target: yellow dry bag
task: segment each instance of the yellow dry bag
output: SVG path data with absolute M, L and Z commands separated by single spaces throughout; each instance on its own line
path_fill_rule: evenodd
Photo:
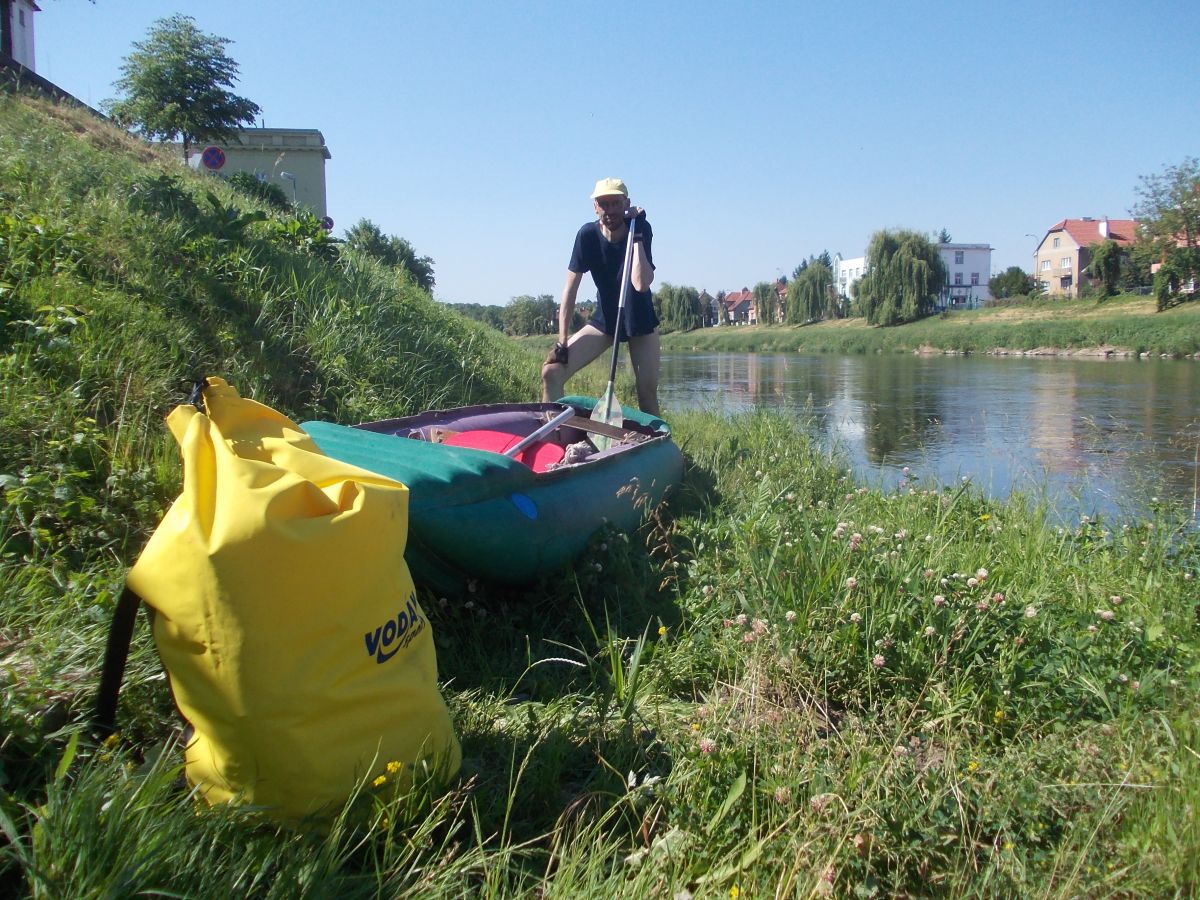
M 417 601 L 403 553 L 407 534 L 408 490 L 403 484 L 327 457 L 295 423 L 269 408 L 241 397 L 220 378 L 208 378 L 202 394 L 206 415 L 190 404 L 176 408 L 166 419 L 183 456 L 183 489 L 128 575 L 128 587 L 155 611 L 153 633 L 178 707 L 195 731 L 185 750 L 187 776 L 207 801 L 242 800 L 291 819 L 338 808 L 361 782 L 383 778 L 402 787 L 411 783 L 415 766 L 448 776 L 457 770 L 461 752 L 436 681 L 436 658 L 430 623 Z

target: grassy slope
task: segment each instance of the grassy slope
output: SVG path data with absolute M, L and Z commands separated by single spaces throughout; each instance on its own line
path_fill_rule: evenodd
M 369 790 L 325 831 L 282 830 L 249 811 L 198 809 L 178 780 L 175 718 L 148 635 L 139 631 L 122 706 L 123 737 L 112 746 L 69 745 L 94 686 L 112 599 L 123 571 L 177 487 L 177 456 L 158 420 L 191 370 L 215 372 L 296 417 L 366 418 L 434 404 L 530 395 L 537 361 L 433 306 L 425 296 L 360 260 L 338 270 L 254 224 L 237 240 L 203 211 L 198 182 L 86 118 L 0 100 L 0 215 L 6 216 L 0 344 L 0 527 L 0 680 L 0 893 L 69 896 L 123 895 L 156 890 L 191 896 L 524 895 L 543 888 L 567 896 L 776 895 L 1188 895 L 1200 889 L 1197 688 L 1200 547 L 1167 520 L 1110 533 L 1102 522 L 1051 532 L 1037 509 L 988 503 L 967 488 L 914 483 L 894 496 L 854 488 L 794 423 L 759 414 L 729 424 L 697 413 L 674 422 L 690 466 L 671 519 L 652 519 L 638 535 L 599 537 L 578 567 L 528 591 L 422 599 L 433 620 L 447 697 L 463 742 L 465 780 L 447 794 L 400 796 Z M 182 191 L 202 210 L 173 215 Z
M 957 352 L 992 352 L 1000 350 L 1024 352 L 1063 350 L 1079 352 L 1110 350 L 1120 353 L 1148 353 L 1181 356 L 1200 354 L 1200 303 L 1184 304 L 1156 314 L 1153 298 L 1123 296 L 1106 300 L 1030 301 L 1010 306 L 955 312 L 892 328 L 874 328 L 855 318 L 806 326 L 744 326 L 703 330 L 664 336 L 663 345 L 669 350 L 852 352 L 939 350 Z

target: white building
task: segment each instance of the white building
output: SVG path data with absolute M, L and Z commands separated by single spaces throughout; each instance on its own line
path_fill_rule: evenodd
M 327 213 L 325 163 L 331 156 L 321 132 L 316 129 L 242 128 L 228 141 L 197 144 L 189 148 L 191 155 L 189 163 L 192 167 L 224 176 L 239 172 L 248 172 L 263 180 L 279 185 L 289 200 L 323 218 Z
M 992 298 L 988 284 L 990 278 L 992 249 L 988 244 L 940 243 L 936 246 L 947 271 L 947 284 L 941 293 L 940 304 L 943 308 L 960 309 L 977 307 L 983 302 Z
M 843 259 L 839 253 L 833 257 L 834 267 L 834 285 L 839 295 L 847 300 L 851 298 L 851 285 L 862 277 L 866 269 L 866 260 L 865 256 Z
M 34 46 L 34 13 L 41 11 L 33 0 L 0 0 L 0 14 L 7 13 L 0 21 L 0 53 L 7 55 L 31 71 L 36 72 Z

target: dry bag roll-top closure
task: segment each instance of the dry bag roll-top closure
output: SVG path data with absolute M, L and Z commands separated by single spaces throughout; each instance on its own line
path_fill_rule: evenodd
M 154 636 L 179 709 L 195 731 L 185 751 L 187 777 L 209 802 L 236 800 L 261 805 L 288 819 L 335 810 L 362 784 L 378 779 L 405 787 L 418 770 L 448 777 L 458 769 L 461 752 L 436 681 L 436 660 L 431 626 L 418 601 L 403 554 L 407 536 L 408 490 L 403 484 L 325 456 L 295 423 L 264 405 L 242 398 L 220 378 L 209 378 L 203 391 L 204 413 L 192 405 L 177 407 L 166 420 L 183 456 L 183 488 L 128 576 L 128 586 L 154 610 Z

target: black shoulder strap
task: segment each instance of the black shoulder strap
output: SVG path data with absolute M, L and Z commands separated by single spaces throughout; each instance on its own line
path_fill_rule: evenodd
M 126 584 L 117 602 L 110 628 L 98 693 L 92 719 L 93 731 L 98 739 L 103 739 L 115 732 L 115 721 L 119 694 L 132 638 L 137 613 L 141 600 Z

